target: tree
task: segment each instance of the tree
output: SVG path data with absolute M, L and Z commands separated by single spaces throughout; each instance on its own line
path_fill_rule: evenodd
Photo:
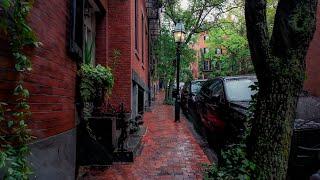
M 217 23 L 217 27 L 212 28 L 209 32 L 209 38 L 207 41 L 208 48 L 211 50 L 207 54 L 205 58 L 212 59 L 214 66 L 213 76 L 221 76 L 230 75 L 247 74 L 253 72 L 252 64 L 250 62 L 250 53 L 248 43 L 246 38 L 242 31 L 243 31 L 241 26 L 238 26 L 238 21 L 233 20 L 228 18 L 229 19 L 224 19 Z M 215 50 L 218 48 L 223 50 L 222 54 L 217 54 Z
M 194 35 L 202 32 L 207 31 L 214 27 L 216 23 L 221 17 L 224 13 L 229 11 L 240 6 L 241 6 L 242 2 L 237 0 L 233 0 L 233 6 L 226 7 L 227 4 L 231 4 L 231 0 L 188 0 L 188 9 L 181 9 L 181 0 L 168 0 L 167 3 L 164 3 L 165 11 L 165 15 L 175 24 L 181 20 L 184 22 L 187 34 L 186 41 L 187 45 Z
M 305 58 L 309 44 L 315 31 L 317 0 L 279 0 L 275 15 L 272 35 L 269 36 L 266 12 L 267 4 L 266 0 L 245 0 L 245 14 L 248 40 L 251 53 L 251 57 L 258 80 L 259 91 L 257 98 L 257 103 L 252 124 L 252 130 L 248 142 L 249 158 L 258 166 L 255 179 L 285 179 L 290 149 L 292 130 L 298 97 L 302 90 L 305 77 Z
M 171 32 L 169 27 L 164 24 L 162 27 L 161 32 L 155 44 L 155 53 L 158 60 L 157 66 L 157 70 L 156 74 L 158 79 L 163 80 L 166 92 L 165 102 L 173 102 L 172 95 L 172 90 L 175 78 L 176 68 L 175 64 L 176 56 L 176 44 L 173 36 Z M 190 63 L 195 60 L 195 51 L 185 44 L 181 45 L 181 70 L 180 75 L 182 78 L 182 80 L 187 80 L 190 76 L 190 71 L 189 67 Z

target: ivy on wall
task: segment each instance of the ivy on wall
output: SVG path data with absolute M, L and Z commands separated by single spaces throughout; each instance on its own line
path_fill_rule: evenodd
M 31 114 L 30 107 L 28 103 L 29 95 L 29 91 L 24 86 L 24 78 L 26 73 L 32 70 L 31 62 L 29 58 L 23 50 L 24 47 L 31 46 L 37 47 L 41 44 L 37 40 L 35 34 L 32 29 L 28 24 L 26 19 L 33 5 L 33 0 L 1 0 L 0 5 L 1 14 L 0 21 L 0 27 L 1 33 L 6 35 L 9 43 L 12 56 L 15 61 L 15 69 L 18 74 L 17 84 L 13 91 L 15 101 L 7 104 L 0 101 L 0 166 L 1 170 L 5 172 L 4 179 L 29 179 L 29 175 L 33 173 L 27 161 L 27 156 L 31 153 L 28 144 L 33 139 L 27 126 L 27 122 L 30 118 Z

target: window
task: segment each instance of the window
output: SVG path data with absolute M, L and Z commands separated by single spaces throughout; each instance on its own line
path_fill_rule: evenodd
M 209 50 L 208 48 L 203 48 L 203 53 L 206 54 L 210 51 Z
M 222 53 L 222 49 L 221 48 L 217 48 L 216 50 L 216 54 L 219 55 L 223 54 Z
M 226 86 L 225 84 L 227 97 L 230 101 L 251 101 L 252 97 L 252 95 L 256 94 L 256 91 L 251 90 L 250 86 L 254 84 L 254 80 L 248 79 L 231 79 L 226 81 Z
M 89 0 L 72 0 L 71 7 L 70 23 L 69 48 L 70 53 L 74 56 L 77 60 L 82 61 L 86 59 L 86 54 L 87 56 L 89 51 L 90 53 L 89 63 L 94 63 L 95 55 L 96 23 L 96 15 L 105 15 L 105 10 L 102 5 L 95 1 Z
M 83 55 L 83 59 L 85 63 L 95 64 L 95 53 L 96 45 L 95 47 L 96 28 L 96 20 L 95 11 L 93 7 L 90 3 L 86 1 L 85 3 L 84 14 L 84 37 L 83 50 L 84 48 Z
M 212 95 L 218 95 L 222 96 L 223 94 L 223 85 L 221 81 L 219 79 L 216 84 L 214 85 L 216 86 L 213 86 L 209 87 L 212 89 Z
M 71 10 L 70 27 L 70 31 L 69 50 L 72 55 L 78 60 L 82 58 L 83 50 L 83 25 L 84 5 L 84 0 L 73 0 L 71 6 Z
M 212 67 L 211 62 L 210 60 L 205 60 L 203 66 L 203 71 L 211 71 Z
M 209 36 L 208 35 L 204 35 L 204 37 L 203 35 L 204 41 L 208 40 Z
M 138 0 L 135 0 L 135 49 L 138 50 Z
M 192 82 L 191 87 L 191 92 L 194 93 L 198 93 L 200 91 L 201 87 L 204 82 L 202 81 L 195 81 L 197 82 Z
M 202 86 L 200 91 L 202 92 L 200 93 L 206 96 L 209 96 L 210 92 L 211 92 L 210 87 L 214 82 L 213 80 L 209 80 L 205 82 L 204 82 L 203 86 Z

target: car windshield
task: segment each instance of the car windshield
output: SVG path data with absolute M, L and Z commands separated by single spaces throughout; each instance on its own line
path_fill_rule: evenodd
M 191 92 L 194 93 L 198 93 L 200 91 L 202 83 L 204 82 L 202 81 L 195 81 L 197 82 L 193 82 L 191 86 Z
M 251 96 L 255 94 L 256 92 L 257 91 L 252 91 L 250 87 L 248 87 L 254 84 L 254 81 L 249 79 L 231 79 L 226 81 L 226 90 L 225 88 L 226 94 L 227 96 L 230 101 L 251 101 Z

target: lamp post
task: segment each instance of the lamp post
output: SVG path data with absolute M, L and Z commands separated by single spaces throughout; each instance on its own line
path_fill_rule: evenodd
M 180 57 L 181 53 L 180 52 L 181 48 L 181 44 L 185 42 L 185 30 L 184 25 L 182 22 L 178 22 L 175 27 L 174 32 L 174 37 L 175 41 L 177 44 L 177 49 L 176 53 L 177 57 L 176 64 L 176 88 L 175 111 L 175 122 L 180 121 L 180 95 L 179 91 L 180 87 L 179 88 L 180 82 L 179 80 L 180 76 Z

